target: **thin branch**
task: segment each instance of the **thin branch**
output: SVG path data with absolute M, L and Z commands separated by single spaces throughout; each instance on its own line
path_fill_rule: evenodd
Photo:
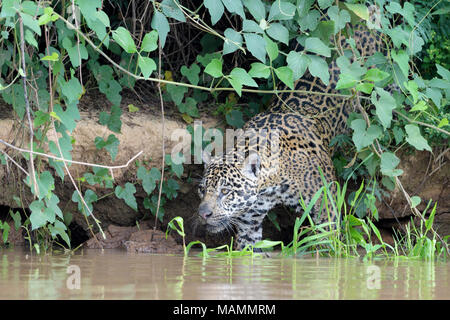
M 437 127 L 433 125 L 428 124 L 423 122 L 417 121 L 409 118 L 400 112 L 396 110 L 392 110 L 398 115 L 399 115 L 406 120 L 411 123 L 417 124 L 423 126 L 428 127 L 443 133 L 449 136 L 450 136 L 450 132 L 447 131 L 443 129 Z
M 427 222 L 423 216 L 420 213 L 417 208 L 413 207 L 412 206 L 411 198 L 404 188 L 399 178 L 395 177 L 396 184 L 400 189 L 406 199 L 408 203 L 408 204 L 415 215 L 417 216 L 425 223 Z M 433 226 L 430 226 L 430 229 L 432 232 L 439 240 L 446 249 L 447 253 L 450 254 L 450 250 L 448 245 L 434 229 Z
M 33 152 L 34 135 L 33 124 L 31 119 L 30 110 L 30 106 L 28 98 L 27 89 L 27 82 L 26 84 L 27 77 L 26 73 L 25 50 L 25 41 L 24 34 L 23 21 L 21 16 L 19 13 L 20 42 L 20 45 L 22 65 L 22 75 L 24 94 L 24 99 L 25 101 L 27 118 L 29 126 L 30 142 L 31 153 Z M 36 175 L 34 165 L 34 160 L 32 155 L 30 154 L 30 163 L 31 177 L 30 182 L 34 190 L 34 195 L 37 196 L 39 195 L 39 190 L 36 179 Z
M 2 153 L 3 154 L 14 164 L 23 172 L 28 176 L 31 175 L 19 164 L 10 156 L 4 151 L 0 149 L 0 153 L 1 151 Z
M 92 217 L 94 221 L 99 229 L 104 239 L 106 239 L 106 236 L 103 231 L 99 223 L 99 221 L 94 215 L 92 211 L 87 204 L 73 177 L 68 167 L 66 159 L 63 158 L 63 164 L 66 172 L 82 202 L 88 212 Z M 53 100 L 52 81 L 52 65 L 49 61 L 48 68 L 49 73 L 49 77 L 50 98 L 50 111 L 53 112 L 53 108 L 54 104 Z M 52 128 L 55 138 L 57 147 L 60 154 L 63 155 L 63 153 L 59 141 L 53 117 L 51 119 Z M 47 32 L 47 28 L 45 28 L 45 32 L 47 55 L 50 55 L 49 48 L 49 41 Z M 90 225 L 89 228 L 94 238 L 101 248 L 103 249 L 103 247 L 97 238 Z M 80 61 L 80 77 L 81 75 L 81 59 Z
M 77 38 L 77 48 L 79 60 L 79 73 L 80 81 L 81 85 L 83 85 L 82 72 L 82 61 L 80 50 L 80 42 L 78 33 L 76 34 Z M 75 24 L 75 25 L 78 30 L 79 27 L 76 15 L 76 8 L 74 2 L 74 0 L 71 1 L 72 10 L 72 14 Z
M 114 61 L 105 53 L 101 50 L 84 34 L 79 30 L 76 29 L 74 25 L 61 16 L 55 12 L 62 21 L 72 28 L 76 32 L 96 51 L 101 55 L 110 63 L 119 70 L 132 77 L 137 80 L 141 80 L 167 84 L 186 87 L 210 92 L 221 91 L 235 91 L 234 88 L 213 88 L 195 85 L 156 78 L 148 77 L 148 78 L 136 75 L 121 66 Z M 349 98 L 354 97 L 351 95 L 326 93 L 304 90 L 267 90 L 249 89 L 243 88 L 241 92 L 254 93 L 265 94 L 288 93 L 300 93 L 307 94 L 328 96 L 345 98 Z M 370 100 L 370 98 L 366 97 L 361 97 L 361 99 Z
M 66 159 L 48 154 L 37 152 L 30 150 L 21 148 L 13 145 L 1 139 L 0 138 L 0 143 L 1 143 L 11 148 L 21 152 L 38 155 L 60 161 L 72 163 L 80 165 L 110 169 L 119 169 L 128 167 L 130 163 L 142 154 L 143 152 L 142 150 L 134 156 L 129 160 L 128 160 L 126 164 L 115 166 L 110 166 L 90 163 Z
M 161 108 L 162 122 L 162 150 L 161 177 L 159 190 L 158 197 L 157 207 L 155 215 L 155 219 L 154 228 L 152 229 L 156 230 L 158 216 L 159 214 L 161 197 L 162 195 L 162 189 L 164 177 L 165 159 L 165 126 L 164 105 L 160 82 L 157 86 L 159 92 Z M 159 58 L 158 77 L 161 78 L 161 59 L 162 49 L 160 39 L 159 42 Z

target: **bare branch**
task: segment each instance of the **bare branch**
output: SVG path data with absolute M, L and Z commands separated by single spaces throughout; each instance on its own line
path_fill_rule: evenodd
M 128 160 L 126 164 L 114 166 L 110 166 L 90 163 L 66 159 L 48 154 L 37 152 L 30 150 L 21 148 L 13 145 L 1 139 L 0 138 L 0 143 L 1 143 L 9 147 L 18 151 L 26 153 L 33 154 L 60 161 L 72 163 L 86 166 L 103 168 L 110 169 L 118 169 L 125 168 L 129 166 L 131 162 L 141 155 L 143 152 L 142 150 L 139 152 L 129 160 Z

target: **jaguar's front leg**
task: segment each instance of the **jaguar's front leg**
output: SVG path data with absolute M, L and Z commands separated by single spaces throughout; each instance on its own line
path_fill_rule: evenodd
M 236 235 L 235 248 L 238 250 L 242 250 L 248 245 L 253 245 L 258 242 L 262 240 L 262 224 L 263 220 L 267 213 L 267 210 L 264 210 L 255 208 L 249 210 L 243 215 L 235 219 L 236 223 Z M 254 251 L 260 251 L 255 249 Z

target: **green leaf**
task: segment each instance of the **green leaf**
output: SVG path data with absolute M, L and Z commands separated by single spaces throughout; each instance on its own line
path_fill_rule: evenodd
M 139 110 L 139 108 L 132 104 L 128 104 L 128 111 L 131 113 L 138 112 Z
M 372 92 L 371 98 L 371 102 L 375 105 L 376 109 L 376 113 L 381 123 L 385 129 L 390 127 L 392 118 L 392 111 L 396 108 L 396 103 L 395 99 L 391 95 L 391 94 L 383 89 L 376 87 L 376 91 Z M 377 100 L 377 94 L 380 97 Z
M 251 68 L 249 72 L 248 73 L 251 77 L 256 78 L 268 78 L 270 75 L 270 67 L 264 64 L 257 62 L 251 64 Z
M 199 81 L 199 78 L 200 68 L 197 64 L 193 63 L 188 69 L 186 66 L 182 66 L 180 70 L 182 75 L 186 77 L 191 84 L 197 85 Z
M 432 88 L 428 87 L 425 92 L 426 96 L 432 100 L 436 106 L 440 109 L 441 107 L 442 94 L 440 90 L 435 88 Z
M 138 168 L 137 175 L 138 179 L 142 180 L 142 185 L 144 189 L 148 196 L 149 195 L 155 190 L 157 181 L 160 181 L 161 177 L 160 171 L 156 168 L 152 168 L 149 172 L 145 167 L 141 166 Z
M 188 97 L 185 103 L 180 103 L 178 106 L 179 111 L 188 115 L 191 117 L 199 117 L 200 115 L 197 106 L 197 102 L 194 98 L 190 97 Z
M 327 12 L 331 21 L 334 21 L 334 32 L 335 34 L 345 27 L 346 23 L 349 23 L 351 20 L 350 14 L 345 10 L 340 10 L 337 6 L 333 6 L 329 8 Z
M 132 208 L 133 210 L 137 211 L 137 204 L 136 199 L 134 195 L 136 193 L 136 189 L 134 185 L 131 183 L 127 182 L 124 188 L 120 187 L 122 186 L 117 186 L 115 189 L 115 194 L 117 198 L 122 199 L 124 200 L 126 204 Z
M 61 151 L 61 153 L 59 149 L 54 141 L 50 141 L 49 144 L 49 148 L 52 153 L 61 158 L 68 159 L 66 160 L 70 160 L 72 159 L 72 155 L 71 153 L 73 148 L 72 145 L 72 137 L 71 137 L 65 133 L 63 133 L 61 137 L 58 140 Z M 68 163 L 68 167 L 72 164 Z
M 157 49 L 158 47 L 158 33 L 156 30 L 152 30 L 152 31 L 146 34 L 143 39 L 141 45 L 141 52 L 143 51 L 147 52 L 151 52 Z
M 369 12 L 368 7 L 364 4 L 355 4 L 345 3 L 348 9 L 355 13 L 356 15 L 366 21 L 370 20 L 369 19 Z
M 290 20 L 294 17 L 296 8 L 292 3 L 287 2 L 279 0 L 273 2 L 269 12 L 269 16 L 268 21 L 279 20 Z
M 79 211 L 83 213 L 84 215 L 89 216 L 91 211 L 93 211 L 93 207 L 92 203 L 97 201 L 98 199 L 97 194 L 96 196 L 95 192 L 90 189 L 87 189 L 84 195 L 84 199 L 87 206 L 89 210 L 87 210 L 78 193 L 75 189 L 74 193 L 72 195 L 72 201 L 78 203 L 78 207 Z
M 245 33 L 244 36 L 245 41 L 247 48 L 254 57 L 255 57 L 263 63 L 265 63 L 266 59 L 266 42 L 262 36 L 251 33 Z
M 330 42 L 330 40 L 334 34 L 334 22 L 332 21 L 320 21 L 317 26 L 313 32 L 311 32 L 311 36 L 317 37 L 320 38 L 327 46 Z
M 254 18 L 257 21 L 264 19 L 266 15 L 265 6 L 262 2 L 261 0 L 243 0 L 243 3 L 250 13 Z
M 73 77 L 68 81 L 65 81 L 60 78 L 59 85 L 61 89 L 62 94 L 66 97 L 65 101 L 66 99 L 67 104 L 76 103 L 77 103 L 80 98 L 82 93 L 83 93 L 83 88 L 77 78 Z
M 390 29 L 386 30 L 386 34 L 390 37 L 393 43 L 396 48 L 400 48 L 402 45 L 409 46 L 409 39 L 410 33 L 401 26 L 400 25 Z
M 275 60 L 278 57 L 279 53 L 279 52 L 277 44 L 265 35 L 264 36 L 264 37 L 266 45 L 266 50 L 271 61 Z
M 297 12 L 299 17 L 303 17 L 307 15 L 310 11 L 311 13 L 311 7 L 313 6 L 314 2 L 314 0 L 307 0 L 303 1 L 297 1 Z
M 16 231 L 18 231 L 22 224 L 21 220 L 21 216 L 19 211 L 13 212 L 11 209 L 9 212 L 14 222 L 14 226 Z
M 120 119 L 122 113 L 122 109 L 119 107 L 115 105 L 114 104 L 111 108 L 111 113 L 109 114 L 105 112 L 101 112 L 99 115 L 99 122 L 100 124 L 105 125 L 112 131 L 118 133 L 120 133 L 122 123 Z
M 358 83 L 358 79 L 354 79 L 353 75 L 346 73 L 340 73 L 338 83 L 337 81 L 336 88 L 337 90 L 344 89 L 352 88 L 353 87 Z
M 385 80 L 386 79 L 389 77 L 389 73 L 383 71 L 378 69 L 379 68 L 373 68 L 368 70 L 363 78 L 363 80 L 376 82 Z
M 376 125 L 372 125 L 366 130 L 367 126 L 365 121 L 362 119 L 356 119 L 352 121 L 350 126 L 354 131 L 352 138 L 358 151 L 372 144 L 375 139 L 379 137 L 383 133 L 380 127 Z
M 163 191 L 168 199 L 171 200 L 175 198 L 178 195 L 177 190 L 179 190 L 179 186 L 176 180 L 172 179 L 168 179 L 167 182 L 163 183 Z
M 215 78 L 218 78 L 223 76 L 222 69 L 222 61 L 218 59 L 213 59 L 206 67 L 204 71 L 206 73 L 210 75 Z
M 407 53 L 403 50 L 395 51 L 394 50 L 391 52 L 393 60 L 397 63 L 400 68 L 400 69 L 405 77 L 408 77 L 409 73 L 409 57 Z
M 214 25 L 219 21 L 222 16 L 224 12 L 224 7 L 221 1 L 217 0 L 204 0 L 204 4 L 206 8 L 207 8 L 209 12 L 211 17 L 211 21 L 212 25 Z
M 320 57 L 312 55 L 308 55 L 308 56 L 311 61 L 311 62 L 308 67 L 309 70 L 312 76 L 320 78 L 325 85 L 329 84 L 330 75 L 328 69 L 328 65 L 324 59 Z
M 8 241 L 8 238 L 10 230 L 10 226 L 9 225 L 6 221 L 2 224 L 2 222 L 0 219 L 0 230 L 2 230 L 2 236 L 3 242 L 5 245 Z
M 410 3 L 406 2 L 405 1 L 403 9 L 400 4 L 401 3 L 395 2 L 389 2 L 387 6 L 386 5 L 386 10 L 392 14 L 398 13 L 396 14 L 398 14 L 409 23 L 411 27 L 415 27 L 415 22 L 414 17 L 415 9 L 413 5 Z
M 242 128 L 242 127 L 245 123 L 243 119 L 243 115 L 241 111 L 237 110 L 232 110 L 231 112 L 226 114 L 226 120 L 228 124 L 236 128 Z
M 272 38 L 285 44 L 288 45 L 289 39 L 289 33 L 288 29 L 281 24 L 279 23 L 271 23 L 268 29 L 266 29 L 266 33 Z
M 47 208 L 53 211 L 56 215 L 62 219 L 63 219 L 63 214 L 58 205 L 58 204 L 60 201 L 58 197 L 53 193 L 51 193 L 51 196 L 46 198 L 45 200 Z
M 161 4 L 162 11 L 166 16 L 174 19 L 180 22 L 186 22 L 186 18 L 181 10 L 174 1 L 175 0 L 163 0 Z
M 156 64 L 152 58 L 151 60 L 151 58 L 139 55 L 138 58 L 138 65 L 141 71 L 144 78 L 149 78 L 153 71 L 155 71 L 157 67 Z
M 33 123 L 35 127 L 38 127 L 50 121 L 50 115 L 39 110 L 37 110 L 35 114 L 35 119 L 34 117 Z
M 406 134 L 407 134 L 406 141 L 413 146 L 418 150 L 426 150 L 431 152 L 432 150 L 428 143 L 426 139 L 424 139 L 420 132 L 419 126 L 415 125 L 409 124 L 405 126 Z
M 244 20 L 243 23 L 242 27 L 242 31 L 247 32 L 253 33 L 257 33 L 262 34 L 263 32 L 262 28 L 254 21 L 252 20 Z
M 229 77 L 231 78 L 227 78 L 232 87 L 233 87 L 240 97 L 242 94 L 242 89 L 243 85 L 241 80 L 238 78 L 237 78 Z
M 214 53 L 208 53 L 204 55 L 197 55 L 196 61 L 200 63 L 203 67 L 205 67 L 214 59 L 221 59 L 222 56 L 219 51 Z
M 55 189 L 54 179 L 50 172 L 48 171 L 44 171 L 36 178 L 38 189 L 39 194 L 36 195 L 38 198 L 40 200 L 50 195 L 53 190 Z M 28 185 L 30 177 L 27 177 Z M 31 188 L 31 189 L 34 195 L 34 188 Z
M 230 83 L 236 91 L 240 97 L 241 95 L 241 90 L 243 85 L 254 87 L 258 87 L 257 83 L 252 79 L 252 78 L 244 69 L 240 68 L 234 68 L 231 72 L 229 76 L 227 78 Z
M 99 137 L 96 137 L 94 143 L 95 141 L 96 148 L 99 150 L 103 148 L 110 154 L 112 161 L 115 161 L 118 151 L 118 147 L 120 143 L 120 142 L 114 134 L 110 134 L 107 139 L 106 142 L 103 138 Z
M 356 90 L 367 94 L 371 94 L 374 87 L 374 85 L 373 83 L 369 83 L 365 82 L 366 83 L 361 83 L 357 84 L 356 89 Z
M 40 60 L 45 61 L 58 61 L 59 59 L 59 54 L 57 52 L 53 52 L 50 56 L 45 56 L 40 59 Z
M 414 196 L 412 197 L 411 198 L 411 208 L 415 208 L 416 206 L 420 204 L 421 200 L 422 199 L 418 196 Z
M 383 152 L 381 156 L 381 160 L 380 167 L 382 174 L 383 174 L 390 177 L 400 176 L 399 175 L 403 174 L 403 170 L 399 169 L 395 169 L 400 162 L 400 159 L 394 154 L 390 152 Z
M 162 49 L 164 47 L 167 36 L 170 30 L 170 26 L 166 17 L 164 14 L 156 10 L 155 11 L 152 19 L 151 26 L 152 28 L 158 31 L 158 33 Z
M 283 66 L 284 67 L 280 67 L 274 70 L 276 72 L 275 73 L 280 80 L 289 87 L 289 88 L 294 89 L 293 76 L 293 72 L 289 67 Z
M 303 76 L 306 71 L 306 70 L 311 62 L 311 59 L 306 55 L 302 53 L 300 53 L 296 51 L 290 51 L 287 57 L 287 63 L 289 67 L 293 72 L 293 81 L 297 80 Z
M 221 0 L 223 4 L 230 13 L 235 13 L 239 15 L 242 19 L 245 19 L 245 15 L 243 7 L 242 1 L 230 0 Z
M 21 12 L 20 15 L 22 18 L 24 26 L 25 26 L 34 32 L 38 35 L 41 36 L 41 30 L 38 21 L 31 15 Z
M 112 36 L 115 41 L 128 53 L 136 53 L 137 51 L 136 46 L 132 37 L 129 31 L 123 27 L 118 27 L 117 29 L 112 32 Z
M 47 221 L 47 216 L 44 212 L 45 208 L 43 201 L 38 200 L 34 200 L 29 206 L 30 211 L 31 209 L 30 219 L 32 230 L 34 230 L 46 225 Z
M 437 73 L 444 79 L 450 82 L 450 71 L 446 69 L 440 65 L 439 64 L 435 64 L 435 65 L 437 69 Z M 449 7 L 450 9 L 450 6 Z
M 35 38 L 34 39 L 34 35 L 29 29 L 25 30 L 25 38 L 26 42 L 33 46 L 37 49 L 39 49 L 38 46 L 38 44 Z
M 413 98 L 413 103 L 416 104 L 418 100 L 419 96 L 418 88 L 418 84 L 415 81 L 411 80 L 404 84 L 406 89 L 408 90 Z
M 331 57 L 331 49 L 322 42 L 319 38 L 311 37 L 312 38 L 307 38 L 305 42 L 305 50 L 327 57 Z
M 188 91 L 188 88 L 184 86 L 180 86 L 169 84 L 167 86 L 167 90 L 173 102 L 177 105 L 179 105 L 182 101 L 186 92 Z
M 167 236 L 170 229 L 177 231 L 180 236 L 185 237 L 184 226 L 183 218 L 178 216 L 178 217 L 173 218 L 168 224 L 166 232 L 166 238 L 167 240 Z M 174 223 L 174 221 L 177 222 L 178 226 L 178 228 Z
M 329 7 L 333 4 L 334 0 L 318 0 L 319 7 L 322 9 L 325 9 Z
M 227 28 L 224 33 L 225 39 L 223 47 L 223 55 L 225 55 L 233 52 L 239 49 L 242 45 L 243 39 L 242 40 L 242 35 L 238 32 L 231 28 Z
M 74 68 L 79 67 L 82 59 L 87 61 L 88 57 L 88 52 L 84 44 L 80 43 L 77 45 L 65 47 L 69 56 L 71 63 Z
M 82 14 L 85 19 L 93 21 L 97 19 L 96 15 L 97 9 L 101 7 L 102 5 L 102 1 L 100 0 L 76 0 L 76 3 L 79 7 Z
M 449 124 L 449 120 L 447 118 L 443 118 L 443 120 L 442 118 L 439 124 L 438 123 L 438 128 L 441 128 L 448 125 Z
M 167 154 L 165 157 L 165 163 L 171 167 L 171 171 L 175 173 L 178 178 L 182 178 L 181 177 L 184 171 L 184 168 L 182 162 L 180 163 L 176 163 L 172 161 L 172 158 L 170 154 Z M 181 153 L 178 155 L 182 157 L 183 160 L 184 158 Z
M 57 14 L 52 16 L 53 12 L 53 9 L 50 7 L 46 7 L 44 10 L 44 14 L 40 16 L 38 20 L 38 24 L 39 26 L 44 25 L 52 21 L 52 18 L 56 20 L 54 20 L 55 22 L 58 18 Z M 56 18 L 56 19 L 54 18 L 55 16 Z
M 340 69 L 341 75 L 346 74 L 356 80 L 359 80 L 361 76 L 365 74 L 368 70 L 366 68 L 361 66 L 359 62 L 356 61 L 350 64 L 350 60 L 345 56 L 341 56 L 335 60 L 337 64 Z
M 66 243 L 70 249 L 70 246 L 71 248 L 69 236 L 67 234 L 65 230 L 67 229 L 66 227 L 61 221 L 57 220 L 56 220 L 54 224 L 55 225 L 49 225 L 48 227 L 51 234 L 54 239 L 59 235 Z
M 95 32 L 99 40 L 103 41 L 103 43 L 107 48 L 109 45 L 109 37 L 107 32 L 106 29 L 104 15 L 103 18 L 99 18 L 99 11 L 94 11 L 94 17 L 91 21 L 91 19 L 86 19 L 87 25 L 87 26 Z
M 102 23 L 104 27 L 110 28 L 110 21 L 108 16 L 104 11 L 98 10 L 100 11 L 96 11 L 95 15 L 100 22 Z M 59 17 L 57 16 L 56 16 L 57 18 Z
M 310 10 L 306 15 L 302 17 L 298 20 L 298 24 L 300 25 L 300 30 L 303 32 L 307 32 L 308 30 L 313 31 L 316 29 L 319 23 L 320 18 L 321 14 L 316 10 Z

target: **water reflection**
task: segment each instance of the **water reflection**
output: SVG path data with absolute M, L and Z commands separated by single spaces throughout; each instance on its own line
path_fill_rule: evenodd
M 269 259 L 244 257 L 230 259 L 226 258 L 216 258 L 204 259 L 197 257 L 184 258 L 180 256 L 160 255 L 129 254 L 121 250 L 83 250 L 74 255 L 56 255 L 36 256 L 17 249 L 0 249 L 0 299 L 219 299 L 223 300 L 238 299 L 450 299 L 450 263 L 417 261 L 388 261 L 362 262 L 356 259 L 309 259 L 273 258 Z

